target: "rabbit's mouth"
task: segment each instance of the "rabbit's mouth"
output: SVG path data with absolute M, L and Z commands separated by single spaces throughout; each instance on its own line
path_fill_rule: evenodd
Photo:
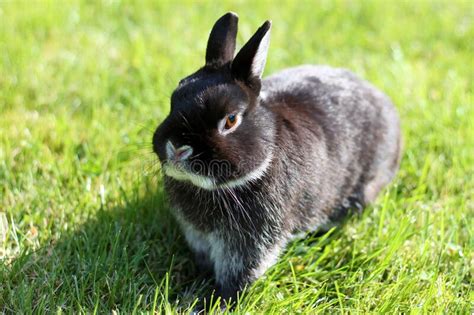
M 201 175 L 194 173 L 186 167 L 181 164 L 173 163 L 167 163 L 163 165 L 163 170 L 165 175 L 179 181 L 185 181 L 190 182 L 196 186 L 208 190 L 212 190 L 217 188 L 217 184 L 214 178 Z
M 248 173 L 242 175 L 231 179 L 222 181 L 212 176 L 206 176 L 195 173 L 190 169 L 188 164 L 178 163 L 165 163 L 162 168 L 165 175 L 179 181 L 183 181 L 188 182 L 198 187 L 206 190 L 229 189 L 240 187 L 259 180 L 265 175 L 270 167 L 273 158 L 270 154 L 263 162 Z

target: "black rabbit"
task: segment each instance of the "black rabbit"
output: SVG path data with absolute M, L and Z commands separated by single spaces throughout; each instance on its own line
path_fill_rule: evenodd
M 361 208 L 374 200 L 381 189 L 391 181 L 398 168 L 400 156 L 400 132 L 398 115 L 389 98 L 374 87 L 347 70 L 321 66 L 301 66 L 284 70 L 262 80 L 270 36 L 271 21 L 266 21 L 234 57 L 238 18 L 235 13 L 227 13 L 215 23 L 208 41 L 205 65 L 196 72 L 182 80 L 172 95 L 170 114 L 157 129 L 153 138 L 153 146 L 162 164 L 165 188 L 175 215 L 195 256 L 198 266 L 213 272 L 216 282 L 216 293 L 223 298 L 235 300 L 238 292 L 261 275 L 274 263 L 289 240 L 296 234 L 323 229 L 339 221 L 351 208 Z

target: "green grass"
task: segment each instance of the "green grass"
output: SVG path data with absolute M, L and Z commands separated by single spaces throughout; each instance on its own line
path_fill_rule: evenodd
M 241 15 L 238 42 L 240 46 L 267 17 L 273 20 L 272 41 L 265 74 L 303 63 L 328 64 L 352 69 L 385 91 L 395 102 L 403 122 L 404 154 L 399 175 L 373 206 L 323 238 L 312 237 L 292 243 L 279 262 L 248 290 L 237 309 L 242 313 L 384 313 L 470 313 L 474 308 L 473 278 L 474 252 L 474 106 L 473 101 L 474 45 L 474 7 L 470 1 L 381 1 L 253 2 L 220 3 L 185 1 L 122 2 L 34 1 L 1 1 L 0 6 L 0 219 L 6 227 L 4 240 L 0 239 L 0 313 L 100 312 L 185 312 L 209 286 L 201 279 L 196 279 L 190 254 L 166 204 L 157 165 L 150 146 L 152 131 L 168 112 L 169 96 L 179 79 L 203 64 L 207 35 L 215 19 L 230 9 Z

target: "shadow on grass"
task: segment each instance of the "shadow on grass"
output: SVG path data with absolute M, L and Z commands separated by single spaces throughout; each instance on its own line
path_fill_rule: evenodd
M 118 309 L 127 313 L 137 309 L 163 311 L 167 301 L 179 308 L 186 308 L 210 286 L 198 276 L 190 254 L 176 224 L 167 208 L 162 191 L 140 199 L 126 200 L 123 206 L 100 210 L 92 215 L 79 227 L 68 227 L 72 232 L 61 235 L 57 241 L 45 246 L 33 253 L 20 255 L 7 267 L 0 268 L 0 308 L 8 312 L 27 311 L 42 312 L 78 310 L 88 312 L 96 310 L 100 312 Z

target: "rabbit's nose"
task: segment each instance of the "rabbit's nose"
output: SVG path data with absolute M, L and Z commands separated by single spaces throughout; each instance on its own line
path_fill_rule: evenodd
M 192 155 L 193 151 L 192 147 L 188 145 L 180 146 L 182 147 L 177 148 L 173 145 L 171 141 L 166 142 L 166 151 L 167 157 L 169 160 L 176 161 L 183 161 L 187 159 Z

